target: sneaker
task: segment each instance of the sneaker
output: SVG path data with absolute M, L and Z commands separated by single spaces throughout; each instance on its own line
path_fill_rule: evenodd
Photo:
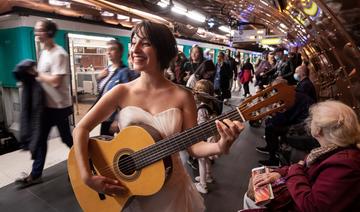
M 213 183 L 214 181 L 214 179 L 210 176 L 208 177 L 206 177 L 206 183 Z M 195 179 L 195 181 L 200 182 L 200 176 L 196 176 Z
M 199 192 L 203 194 L 207 194 L 208 193 L 207 186 L 205 185 L 200 184 L 202 183 L 195 183 L 196 188 L 198 191 Z
M 269 150 L 267 146 L 263 147 L 256 147 L 256 151 L 257 151 L 264 154 L 269 154 Z
M 281 166 L 280 165 L 279 160 L 260 160 L 259 163 L 261 166 L 265 166 L 273 168 L 277 168 Z
M 198 161 L 195 159 L 189 158 L 187 161 L 187 163 L 192 169 L 197 170 L 198 168 Z
M 25 174 L 27 173 L 22 173 L 23 176 L 22 177 L 15 180 L 15 184 L 17 185 L 17 188 L 22 189 L 33 185 L 38 184 L 43 182 L 41 176 L 36 178 L 32 177 L 30 173 L 30 175 Z

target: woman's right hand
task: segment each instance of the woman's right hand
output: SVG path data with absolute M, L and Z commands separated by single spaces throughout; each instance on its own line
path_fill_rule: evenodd
M 87 185 L 94 190 L 100 193 L 103 193 L 112 196 L 116 195 L 120 196 L 125 194 L 129 191 L 128 190 L 120 181 L 116 180 L 106 177 L 98 175 L 92 175 L 85 180 L 85 184 Z
M 281 177 L 282 176 L 278 173 L 276 172 L 272 172 L 268 173 L 265 173 L 257 175 L 253 178 L 253 182 L 255 189 L 263 186 L 267 184 L 275 182 L 275 181 Z

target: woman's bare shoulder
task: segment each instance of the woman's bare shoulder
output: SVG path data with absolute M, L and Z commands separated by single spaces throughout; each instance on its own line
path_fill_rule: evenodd
M 185 88 L 184 86 L 178 85 L 175 84 L 174 87 L 175 92 L 180 96 L 177 97 L 186 98 L 193 97 L 193 95 L 190 89 Z

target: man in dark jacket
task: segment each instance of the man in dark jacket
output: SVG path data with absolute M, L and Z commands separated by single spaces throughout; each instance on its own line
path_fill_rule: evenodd
M 230 83 L 230 81 L 232 76 L 232 72 L 230 67 L 228 63 L 224 62 L 225 55 L 224 52 L 219 52 L 216 66 L 216 70 L 214 82 L 214 89 L 215 93 L 219 98 L 222 101 L 231 98 Z
M 313 84 L 309 78 L 309 70 L 306 65 L 302 65 L 298 67 L 295 69 L 294 79 L 298 81 L 298 83 L 296 87 L 296 91 L 299 92 L 303 93 L 307 95 L 311 98 L 316 102 L 317 102 L 317 97 L 315 88 Z
M 294 105 L 284 112 L 282 113 L 278 113 L 273 117 L 266 120 L 265 125 L 265 133 L 266 147 L 256 147 L 256 151 L 267 154 L 270 156 L 268 160 L 260 160 L 259 164 L 263 166 L 279 166 L 279 160 L 276 156 L 276 153 L 279 149 L 279 143 L 280 145 L 279 137 L 282 138 L 288 132 L 289 126 L 301 123 L 303 121 L 307 118 L 309 113 L 308 111 L 311 105 L 315 103 L 313 99 L 306 95 L 300 92 L 295 92 L 295 100 Z

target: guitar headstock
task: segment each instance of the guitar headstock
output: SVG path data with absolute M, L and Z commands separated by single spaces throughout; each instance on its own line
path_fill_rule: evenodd
M 263 90 L 258 92 L 254 95 L 246 99 L 240 104 L 239 108 L 245 120 L 257 120 L 269 115 L 280 111 L 284 111 L 285 109 L 290 107 L 294 104 L 295 98 L 295 91 L 294 87 L 286 85 L 285 83 L 278 83 L 280 84 L 273 85 L 268 87 Z

